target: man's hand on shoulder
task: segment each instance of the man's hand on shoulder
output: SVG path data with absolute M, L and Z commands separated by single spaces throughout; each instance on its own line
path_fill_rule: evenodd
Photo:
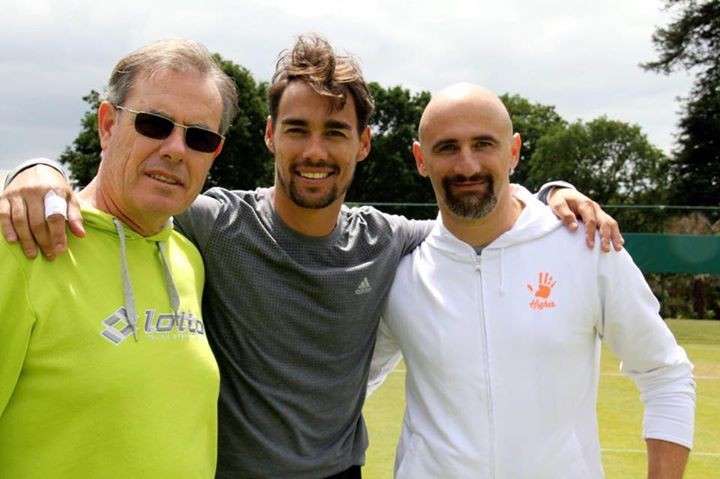
M 26 256 L 32 258 L 36 257 L 39 248 L 50 261 L 64 252 L 67 246 L 67 237 L 65 227 L 66 220 L 71 231 L 77 237 L 85 236 L 78 200 L 62 174 L 50 166 L 40 164 L 28 168 L 17 174 L 0 195 L 0 229 L 8 242 L 19 242 Z M 67 219 L 61 214 L 55 214 L 45 217 L 45 197 L 50 191 L 54 191 L 56 195 L 68 202 L 67 211 Z
M 624 243 L 617 221 L 603 210 L 600 205 L 575 189 L 569 188 L 553 188 L 548 194 L 548 205 L 559 219 L 573 232 L 578 228 L 577 219 L 581 220 L 586 226 L 586 242 L 589 248 L 594 248 L 596 229 L 600 232 L 602 251 L 609 252 L 611 243 L 616 251 L 620 251 Z

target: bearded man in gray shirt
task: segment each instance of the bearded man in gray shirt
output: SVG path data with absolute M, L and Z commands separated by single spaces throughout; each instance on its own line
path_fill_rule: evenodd
M 275 157 L 275 187 L 248 191 L 231 191 L 215 188 L 200 196 L 186 213 L 175 218 L 175 225 L 196 244 L 204 258 L 207 282 L 203 300 L 203 314 L 209 340 L 222 373 L 219 406 L 218 478 L 359 478 L 368 441 L 361 412 L 380 310 L 400 259 L 423 240 L 432 224 L 384 214 L 370 207 L 350 208 L 342 205 L 357 163 L 365 159 L 371 146 L 368 121 L 374 105 L 359 68 L 352 58 L 336 55 L 325 39 L 301 36 L 292 50 L 281 56 L 269 92 L 270 113 L 265 134 L 266 144 Z M 81 232 L 70 190 L 52 174 L 49 180 L 37 180 L 45 165 L 25 170 L 0 200 L 0 223 L 6 236 L 13 225 L 24 245 L 31 238 L 50 251 L 64 230 L 52 215 L 45 229 L 31 232 L 13 219 L 27 216 L 16 198 L 23 194 L 28 205 L 39 203 L 50 185 L 70 199 L 71 231 Z M 586 200 L 583 215 L 585 220 L 603 219 L 603 237 L 619 246 L 620 239 L 615 222 Z M 564 202 L 560 202 L 566 218 L 574 218 Z M 585 197 L 570 191 L 577 203 Z M 16 211 L 8 213 L 11 201 Z

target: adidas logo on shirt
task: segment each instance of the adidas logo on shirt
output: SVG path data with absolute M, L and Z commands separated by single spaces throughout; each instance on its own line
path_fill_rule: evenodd
M 360 282 L 355 291 L 355 295 L 360 295 L 369 293 L 372 289 L 368 280 L 365 276 L 361 282 Z

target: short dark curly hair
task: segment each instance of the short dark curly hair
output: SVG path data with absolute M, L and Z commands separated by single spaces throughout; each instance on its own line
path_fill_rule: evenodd
M 336 111 L 345 107 L 348 93 L 353 97 L 356 112 L 358 132 L 361 133 L 367 126 L 374 107 L 374 102 L 357 61 L 350 55 L 337 55 L 328 41 L 316 34 L 306 34 L 299 36 L 291 51 L 287 49 L 280 53 L 268 93 L 268 101 L 271 118 L 275 124 L 281 98 L 288 84 L 293 81 L 303 81 L 320 95 L 331 99 L 331 110 Z

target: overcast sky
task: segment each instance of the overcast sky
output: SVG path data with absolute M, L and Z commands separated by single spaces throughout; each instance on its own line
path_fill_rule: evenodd
M 666 76 L 640 70 L 638 63 L 656 58 L 650 39 L 656 26 L 668 24 L 673 14 L 662 10 L 660 0 L 468 1 L 463 0 L 342 2 L 313 0 L 163 1 L 0 0 L 3 27 L 0 32 L 0 169 L 11 167 L 22 159 L 37 156 L 56 157 L 76 137 L 86 105 L 81 98 L 92 89 L 102 89 L 115 62 L 124 54 L 152 40 L 171 37 L 186 37 L 198 40 L 224 57 L 248 68 L 258 81 L 270 79 L 278 52 L 291 45 L 296 34 L 313 30 L 326 36 L 338 50 L 352 53 L 360 58 L 366 78 L 386 86 L 401 85 L 414 91 L 437 89 L 460 80 L 480 83 L 500 93 L 518 93 L 536 102 L 555 105 L 559 113 L 568 120 L 595 118 L 600 115 L 640 125 L 652 142 L 668 152 L 672 147 L 680 107 L 676 97 L 687 95 L 692 79 L 682 72 Z

